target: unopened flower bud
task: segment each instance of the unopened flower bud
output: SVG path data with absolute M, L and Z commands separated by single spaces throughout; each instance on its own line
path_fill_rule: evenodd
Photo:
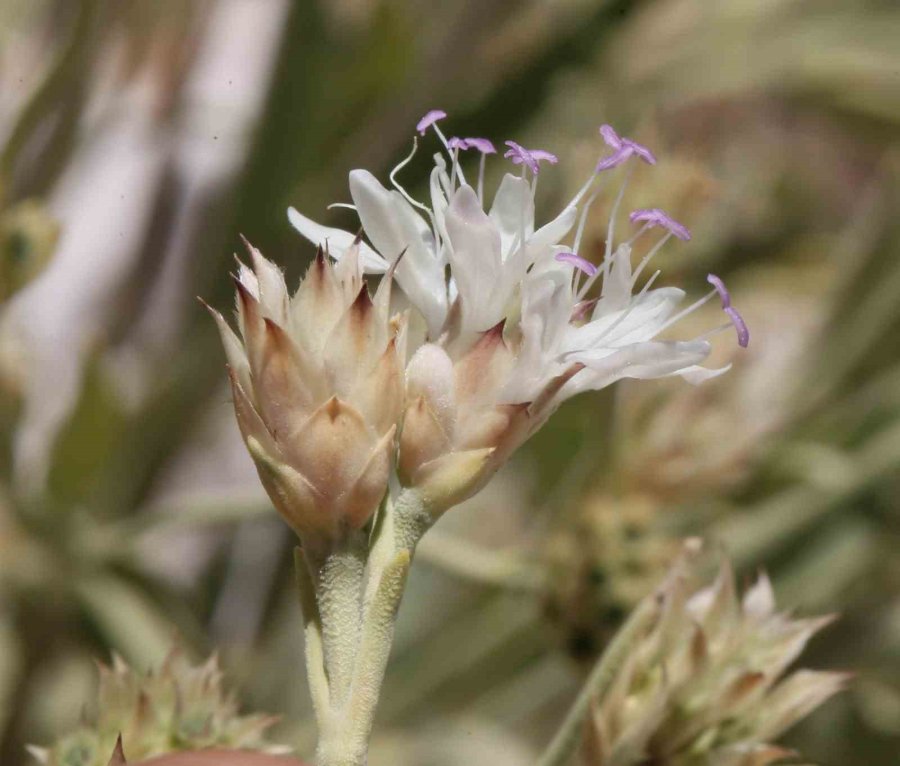
M 286 752 L 286 748 L 272 745 L 266 741 L 265 732 L 277 719 L 261 715 L 239 715 L 234 698 L 223 689 L 222 674 L 214 657 L 201 666 L 192 666 L 176 648 L 155 673 L 139 674 L 116 656 L 111 667 L 101 666 L 96 720 L 63 737 L 50 748 L 29 748 L 33 757 L 44 766 L 120 766 L 147 762 L 147 766 L 198 766 L 209 761 L 193 760 L 185 753 L 182 761 L 174 750 L 242 753 L 248 760 L 237 760 L 229 756 L 216 764 L 240 766 L 303 766 L 296 760 L 274 758 L 275 754 Z
M 236 282 L 240 340 L 217 311 L 212 312 L 219 326 L 228 359 L 236 414 L 242 434 L 274 506 L 303 539 L 333 540 L 368 523 L 386 491 L 395 445 L 396 425 L 404 403 L 403 365 L 396 345 L 404 320 L 388 316 L 387 300 L 370 298 L 359 263 L 359 248 L 352 246 L 336 266 L 321 251 L 292 299 L 288 295 L 281 271 L 249 245 L 254 270 L 242 266 Z
M 740 600 L 730 568 L 725 565 L 713 587 L 691 594 L 685 572 L 676 570 L 657 595 L 658 615 L 655 626 L 635 643 L 602 699 L 597 700 L 585 743 L 586 766 L 637 766 L 651 762 L 660 766 L 766 766 L 780 762 L 793 753 L 773 743 L 784 732 L 845 686 L 846 674 L 803 670 L 785 674 L 811 637 L 830 621 L 830 617 L 801 620 L 776 612 L 771 586 L 764 574 Z

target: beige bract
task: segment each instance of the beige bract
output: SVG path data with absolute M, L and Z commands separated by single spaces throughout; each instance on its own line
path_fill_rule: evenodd
M 363 279 L 356 245 L 336 265 L 320 250 L 295 294 L 290 297 L 281 271 L 248 244 L 253 269 L 241 264 L 236 281 L 239 338 L 219 313 L 214 312 L 228 357 L 235 409 L 240 429 L 273 505 L 306 542 L 334 540 L 368 522 L 385 494 L 393 456 L 397 422 L 404 403 L 403 363 L 406 317 L 389 317 L 390 276 L 386 277 L 373 300 Z
M 277 719 L 262 715 L 240 716 L 235 698 L 224 691 L 222 675 L 215 656 L 201 666 L 193 666 L 179 650 L 173 650 L 158 671 L 145 674 L 137 673 L 116 656 L 111 667 L 101 666 L 96 720 L 63 737 L 49 749 L 29 748 L 35 759 L 46 766 L 105 766 L 116 761 L 114 751 L 120 753 L 123 746 L 130 762 L 178 751 L 211 748 L 232 748 L 274 753 L 284 752 L 285 748 L 274 746 L 266 740 L 265 732 Z
M 830 621 L 829 617 L 800 620 L 776 611 L 771 585 L 765 575 L 739 600 L 730 568 L 724 566 L 714 586 L 691 595 L 683 573 L 676 573 L 658 594 L 663 603 L 659 620 L 649 634 L 637 641 L 605 697 L 596 704 L 586 739 L 584 763 L 588 766 L 743 766 L 769 766 L 795 754 L 773 743 L 781 734 L 845 686 L 846 674 L 803 670 L 785 673 L 813 635 Z

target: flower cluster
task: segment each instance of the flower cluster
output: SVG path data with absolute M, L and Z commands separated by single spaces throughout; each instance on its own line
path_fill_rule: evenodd
M 613 154 L 601 160 L 577 194 L 556 217 L 537 227 L 534 196 L 542 163 L 556 164 L 556 155 L 508 141 L 505 156 L 519 171 L 504 175 L 489 206 L 485 204 L 485 159 L 497 150 L 488 138 L 445 138 L 438 124 L 447 114 L 433 109 L 416 125 L 421 136 L 433 130 L 444 150 L 434 155 L 428 205 L 413 198 L 396 178 L 413 154 L 391 171 L 389 188 L 364 169 L 349 173 L 350 197 L 366 238 L 318 224 L 291 208 L 289 222 L 321 252 L 294 298 L 288 298 L 281 273 L 251 247 L 253 270 L 242 266 L 237 279 L 241 342 L 217 314 L 228 355 L 241 429 L 274 503 L 301 535 L 333 536 L 340 530 L 362 526 L 372 516 L 387 486 L 391 458 L 395 455 L 401 484 L 421 491 L 434 515 L 476 491 L 523 441 L 537 430 L 562 401 L 582 391 L 603 388 L 621 379 L 679 376 L 695 384 L 727 371 L 700 366 L 710 353 L 709 336 L 734 325 L 741 346 L 749 343 L 749 333 L 720 280 L 711 275 L 712 291 L 680 311 L 685 294 L 680 288 L 655 288 L 658 271 L 640 284 L 649 263 L 670 238 L 690 239 L 688 229 L 658 209 L 633 211 L 631 221 L 639 226 L 630 238 L 615 244 L 615 221 L 624 186 L 611 215 L 605 253 L 595 264 L 580 249 L 588 212 L 610 170 L 636 157 L 651 165 L 657 160 L 649 149 L 603 125 L 600 132 Z M 668 339 L 670 327 L 718 294 L 730 322 L 689 340 Z M 459 155 L 472 149 L 481 155 L 476 182 L 469 183 Z M 632 262 L 632 247 L 655 230 L 663 233 L 635 266 Z M 409 312 L 391 317 L 390 283 L 403 289 Z M 374 301 L 363 285 L 363 274 L 383 275 Z
M 258 715 L 240 716 L 234 698 L 224 692 L 221 673 L 215 656 L 201 666 L 192 666 L 178 649 L 172 651 L 158 672 L 142 675 L 132 670 L 116 656 L 111 667 L 101 666 L 96 721 L 64 737 L 49 749 L 30 747 L 31 754 L 44 766 L 103 766 L 118 761 L 124 763 L 121 753 L 123 749 L 130 761 L 138 761 L 167 753 L 208 748 L 242 749 L 271 753 L 285 752 L 285 748 L 273 746 L 265 740 L 265 732 L 275 721 L 273 717 Z
M 661 766 L 764 766 L 781 762 L 795 754 L 773 743 L 781 734 L 845 686 L 846 673 L 800 670 L 785 674 L 807 643 L 831 618 L 795 619 L 776 611 L 771 585 L 764 575 L 739 599 L 731 569 L 725 564 L 713 586 L 691 594 L 684 572 L 676 571 L 659 593 L 660 615 L 651 631 L 636 641 L 604 697 L 596 702 L 585 742 L 585 766 L 640 766 L 651 763 Z

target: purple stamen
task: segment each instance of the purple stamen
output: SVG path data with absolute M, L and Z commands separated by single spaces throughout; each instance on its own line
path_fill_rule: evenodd
M 533 158 L 539 161 L 546 161 L 552 164 L 557 164 L 559 160 L 555 154 L 541 149 L 537 149 L 533 150 L 529 150 Z
M 598 271 L 598 267 L 592 263 L 572 252 L 562 252 L 555 255 L 555 260 L 559 262 L 564 262 L 570 264 L 584 273 L 592 277 L 596 275 Z
M 652 227 L 662 227 L 681 240 L 687 241 L 691 239 L 691 233 L 686 227 L 673 219 L 664 211 L 658 208 L 642 209 L 633 211 L 629 216 L 629 220 L 633 223 L 638 222 L 645 222 L 646 225 Z
M 461 150 L 475 149 L 484 154 L 493 154 L 497 152 L 496 148 L 491 141 L 485 138 L 472 137 L 466 138 L 454 137 L 448 140 L 448 144 L 451 149 L 459 148 Z
M 721 300 L 722 308 L 727 310 L 731 305 L 731 297 L 729 292 L 722 279 L 714 274 L 710 273 L 707 277 L 707 282 L 714 287 Z
M 611 125 L 605 124 L 600 127 L 599 131 L 605 143 L 616 151 L 622 148 L 622 140 L 615 130 Z
M 504 155 L 505 158 L 510 159 L 516 165 L 524 164 L 528 166 L 536 176 L 539 171 L 539 162 L 546 161 L 555 165 L 558 161 L 558 157 L 550 152 L 541 149 L 531 150 L 526 149 L 514 141 L 509 140 L 504 143 L 510 148 Z
M 599 161 L 595 169 L 597 173 L 616 167 L 629 159 L 633 154 L 633 150 L 626 148 L 622 148 L 605 158 Z
M 447 117 L 447 114 L 444 110 L 434 109 L 426 113 L 419 121 L 416 126 L 416 130 L 423 136 L 429 127 L 438 121 Z
M 735 328 L 737 334 L 739 346 L 743 348 L 749 347 L 750 335 L 749 330 L 745 322 L 737 310 L 730 306 L 724 309 Z
M 539 173 L 539 165 L 537 160 L 532 156 L 531 152 L 512 140 L 508 140 L 504 143 L 509 147 L 508 151 L 504 153 L 504 158 L 511 159 L 514 165 L 524 164 L 535 174 Z
M 470 148 L 474 148 L 483 154 L 496 154 L 497 150 L 492 142 L 485 138 L 471 137 L 466 139 Z
M 605 124 L 600 127 L 599 131 L 605 143 L 614 150 L 613 154 L 599 162 L 596 168 L 596 173 L 618 166 L 635 154 L 648 164 L 655 165 L 658 160 L 649 148 L 631 139 L 619 136 L 612 126 Z

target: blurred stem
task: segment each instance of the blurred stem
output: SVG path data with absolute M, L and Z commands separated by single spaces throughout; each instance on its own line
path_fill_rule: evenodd
M 602 698 L 631 651 L 636 639 L 647 631 L 659 615 L 659 604 L 655 593 L 640 603 L 606 649 L 595 666 L 565 719 L 548 747 L 538 760 L 538 766 L 565 766 L 575 752 L 584 722 L 589 712 L 593 700 Z
M 95 18 L 100 8 L 101 0 L 81 0 L 70 37 L 51 65 L 47 75 L 31 96 L 25 105 L 0 155 L 0 177 L 9 177 L 13 172 L 19 156 L 62 90 L 66 87 L 68 82 L 78 71 L 77 61 L 80 57 L 89 39 Z
M 429 563 L 453 575 L 479 584 L 506 588 L 513 591 L 538 592 L 544 587 L 545 579 L 543 567 L 523 551 L 499 551 L 490 549 L 446 533 L 433 534 L 419 546 L 419 555 Z

